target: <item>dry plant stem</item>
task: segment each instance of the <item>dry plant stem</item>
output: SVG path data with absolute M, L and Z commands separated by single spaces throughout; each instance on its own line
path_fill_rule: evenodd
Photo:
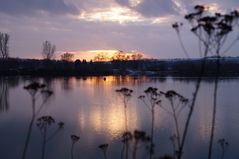
M 216 110 L 217 106 L 217 98 L 218 82 L 219 75 L 220 63 L 220 58 L 217 58 L 217 63 L 215 64 L 217 64 L 216 68 L 217 66 L 216 75 L 214 88 L 213 103 L 213 107 L 212 122 L 211 133 L 210 137 L 209 146 L 208 159 L 211 159 L 212 154 L 213 142 L 214 138 L 215 126 Z
M 105 150 L 104 153 L 104 159 L 107 159 L 107 155 Z
M 132 158 L 135 159 L 136 159 L 137 148 L 138 144 L 138 140 L 136 140 L 134 144 L 134 146 L 132 154 Z
M 181 143 L 180 138 L 180 134 L 179 130 L 178 121 L 175 108 L 174 104 L 171 98 L 170 100 L 170 104 L 172 109 L 172 113 L 175 125 L 177 136 L 176 134 L 177 141 L 177 145 L 179 149 L 180 146 L 180 141 Z
M 42 152 L 42 154 L 41 159 L 44 159 L 45 155 L 46 141 L 47 132 L 47 128 L 46 127 L 44 128 L 43 139 Z
M 123 143 L 123 146 L 121 152 L 121 159 L 125 158 L 123 157 L 124 155 L 125 147 L 125 143 Z
M 125 159 L 128 159 L 129 149 L 129 142 L 127 140 L 125 144 L 126 144 L 126 153 L 125 156 L 126 154 Z
M 71 146 L 71 159 L 74 159 L 73 155 L 74 145 L 74 141 Z
M 187 134 L 189 126 L 191 119 L 194 109 L 197 97 L 201 83 L 202 77 L 204 73 L 205 69 L 206 62 L 206 58 L 204 58 L 204 61 L 203 59 L 202 64 L 200 72 L 199 77 L 196 84 L 195 92 L 193 93 L 193 97 L 192 102 L 190 106 L 189 114 L 188 114 L 184 129 L 182 139 L 182 141 L 180 145 L 178 153 L 178 157 L 176 158 L 180 159 L 182 158 L 183 150 L 186 139 Z M 207 46 L 204 53 L 205 57 L 206 57 L 208 51 L 208 47 Z
M 124 110 L 125 124 L 125 129 L 126 133 L 128 130 L 128 126 L 127 121 L 128 123 L 127 119 L 128 121 L 127 116 L 127 103 L 125 97 L 124 98 Z M 129 143 L 127 140 L 125 143 L 125 152 L 126 150 L 125 155 L 125 159 L 128 159 L 129 149 Z
M 49 142 L 51 140 L 58 134 L 59 130 L 58 128 L 55 132 L 46 139 L 46 142 Z
M 125 131 L 128 131 L 128 127 L 127 122 L 128 118 L 127 120 L 127 105 L 125 97 L 124 98 L 124 110 L 125 124 Z
M 223 151 L 222 150 L 221 159 L 224 159 L 225 152 Z
M 181 37 L 179 33 L 177 33 L 177 36 L 179 40 L 179 42 L 183 50 L 183 51 L 185 54 L 187 58 L 191 58 L 190 57 L 184 45 Z
M 154 133 L 154 128 L 155 114 L 154 106 L 153 106 L 151 111 L 152 115 L 151 116 L 151 138 L 150 145 L 150 149 L 149 156 L 150 154 L 149 158 L 152 159 L 152 154 L 153 156 L 152 150 L 153 152 L 153 147 Z
M 25 159 L 26 157 L 27 150 L 28 148 L 31 135 L 32 131 L 33 124 L 35 120 L 36 117 L 35 112 L 35 101 L 36 101 L 35 97 L 32 97 L 32 116 L 28 129 L 27 137 L 24 145 L 24 151 L 23 149 L 22 159 Z

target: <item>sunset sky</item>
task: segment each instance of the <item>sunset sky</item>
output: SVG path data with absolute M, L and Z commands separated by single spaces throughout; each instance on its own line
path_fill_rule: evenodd
M 150 57 L 159 58 L 170 58 L 185 57 L 185 56 L 179 44 L 175 31 L 171 28 L 171 24 L 176 21 L 181 21 L 186 23 L 183 18 L 185 14 L 191 12 L 193 7 L 197 4 L 206 4 L 211 6 L 210 11 L 224 12 L 239 9 L 239 0 L 0 0 L 0 32 L 5 32 L 10 34 L 10 57 L 37 58 L 41 58 L 42 41 L 48 40 L 56 45 L 58 55 L 63 52 L 72 52 L 79 55 L 80 57 L 84 56 L 93 50 L 122 50 L 128 52 L 137 50 L 145 54 Z M 187 47 L 191 57 L 199 57 L 196 38 L 188 31 L 189 27 L 185 25 L 182 31 L 182 37 L 186 47 Z M 226 55 L 231 56 L 238 56 L 239 44 Z

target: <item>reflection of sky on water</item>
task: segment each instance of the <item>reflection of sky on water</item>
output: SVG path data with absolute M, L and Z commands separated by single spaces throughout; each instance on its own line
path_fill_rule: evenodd
M 122 146 L 120 137 L 125 130 L 124 108 L 121 97 L 114 91 L 122 87 L 127 87 L 134 90 L 132 98 L 128 104 L 127 116 L 129 129 L 132 131 L 135 129 L 144 130 L 149 134 L 150 130 L 150 112 L 137 97 L 142 94 L 145 89 L 150 86 L 156 87 L 163 91 L 173 89 L 180 93 L 186 97 L 191 97 L 194 89 L 195 80 L 184 81 L 183 79 L 175 80 L 171 78 L 166 80 L 164 79 L 151 78 L 109 77 L 104 78 L 89 77 L 85 79 L 81 78 L 59 78 L 51 80 L 47 80 L 50 87 L 54 89 L 54 96 L 47 104 L 43 110 L 42 115 L 52 115 L 56 120 L 65 122 L 65 129 L 53 140 L 47 144 L 47 158 L 70 158 L 70 134 L 80 135 L 80 141 L 76 146 L 76 156 L 80 156 L 83 158 L 98 158 L 102 155 L 97 146 L 103 143 L 110 143 L 108 155 L 112 158 L 120 158 L 120 153 Z M 9 84 L 9 111 L 0 114 L 0 137 L 1 141 L 0 146 L 0 158 L 9 159 L 20 157 L 26 133 L 26 129 L 31 115 L 30 98 L 23 86 L 27 84 L 29 79 L 18 79 L 19 81 L 14 85 Z M 238 80 L 221 80 L 219 84 L 218 95 L 218 106 L 216 120 L 216 126 L 214 152 L 213 157 L 216 159 L 220 154 L 220 148 L 216 141 L 224 137 L 230 144 L 227 154 L 230 158 L 238 158 L 237 146 L 239 143 L 239 139 L 237 135 L 239 131 L 238 112 L 239 114 L 237 93 L 239 86 Z M 194 115 L 189 129 L 189 133 L 185 147 L 185 158 L 195 158 L 197 159 L 206 158 L 210 133 L 212 109 L 213 82 L 204 81 L 200 90 Z M 169 136 L 174 132 L 174 126 L 172 118 L 160 108 L 156 108 L 155 131 L 156 155 L 162 155 L 166 153 L 172 154 L 172 146 L 169 140 Z M 38 129 L 34 126 L 28 157 L 33 158 L 40 155 L 41 138 Z M 185 108 L 180 118 L 181 124 L 185 119 L 188 108 Z M 145 150 L 141 148 L 142 158 L 145 156 Z M 181 130 L 184 126 L 180 124 Z

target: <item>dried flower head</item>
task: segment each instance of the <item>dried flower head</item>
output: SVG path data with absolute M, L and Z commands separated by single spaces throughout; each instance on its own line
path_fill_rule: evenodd
M 127 131 L 123 133 L 122 138 L 122 142 L 127 142 L 131 140 L 132 140 L 133 136 L 131 132 Z
M 59 129 L 63 129 L 64 127 L 64 122 L 60 122 L 59 121 L 58 126 Z
M 101 149 L 104 151 L 106 151 L 109 145 L 107 144 L 102 144 L 97 147 Z
M 75 142 L 79 141 L 80 137 L 76 135 L 71 135 L 71 139 L 73 143 L 77 143 Z
M 121 93 L 123 96 L 130 97 L 133 92 L 133 90 L 126 88 L 120 88 L 122 89 L 117 89 L 116 92 Z
M 41 84 L 37 82 L 34 82 L 26 86 L 24 86 L 24 89 L 27 90 L 30 94 L 30 95 L 34 96 L 38 91 L 40 89 L 42 89 L 46 86 L 43 84 Z

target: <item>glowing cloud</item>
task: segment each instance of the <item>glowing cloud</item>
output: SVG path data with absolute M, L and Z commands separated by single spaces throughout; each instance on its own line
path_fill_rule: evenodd
M 129 0 L 129 3 L 131 7 L 135 7 L 139 5 L 143 0 Z
M 185 15 L 187 12 L 186 6 L 183 4 L 181 0 L 173 0 L 173 2 L 175 5 L 175 10 L 177 10 L 180 14 Z
M 211 12 L 209 13 L 214 13 L 219 12 L 223 13 L 224 11 L 219 4 L 215 3 L 210 3 L 208 4 L 204 4 L 203 6 L 205 7 L 206 11 Z
M 150 20 L 152 24 L 157 24 L 168 23 L 172 23 L 174 21 L 175 17 L 173 16 L 167 16 L 165 17 L 161 17 L 155 18 Z
M 140 16 L 138 13 L 134 12 L 133 12 L 129 9 L 125 7 L 112 7 L 114 8 L 96 9 L 95 9 L 91 12 L 89 12 L 83 11 L 78 18 L 81 19 L 83 19 L 89 21 L 95 21 L 112 22 L 119 22 L 120 24 L 124 23 L 133 22 L 142 21 Z
M 173 16 L 166 16 L 151 18 L 147 18 L 143 16 L 139 13 L 127 7 L 118 6 L 114 6 L 112 7 L 104 8 L 100 8 L 89 10 L 82 11 L 80 15 L 76 19 L 88 21 L 105 22 L 115 22 L 120 24 L 131 23 L 151 24 L 159 24 L 173 21 Z M 140 4 L 142 2 L 139 0 L 132 0 L 131 2 L 133 6 Z

